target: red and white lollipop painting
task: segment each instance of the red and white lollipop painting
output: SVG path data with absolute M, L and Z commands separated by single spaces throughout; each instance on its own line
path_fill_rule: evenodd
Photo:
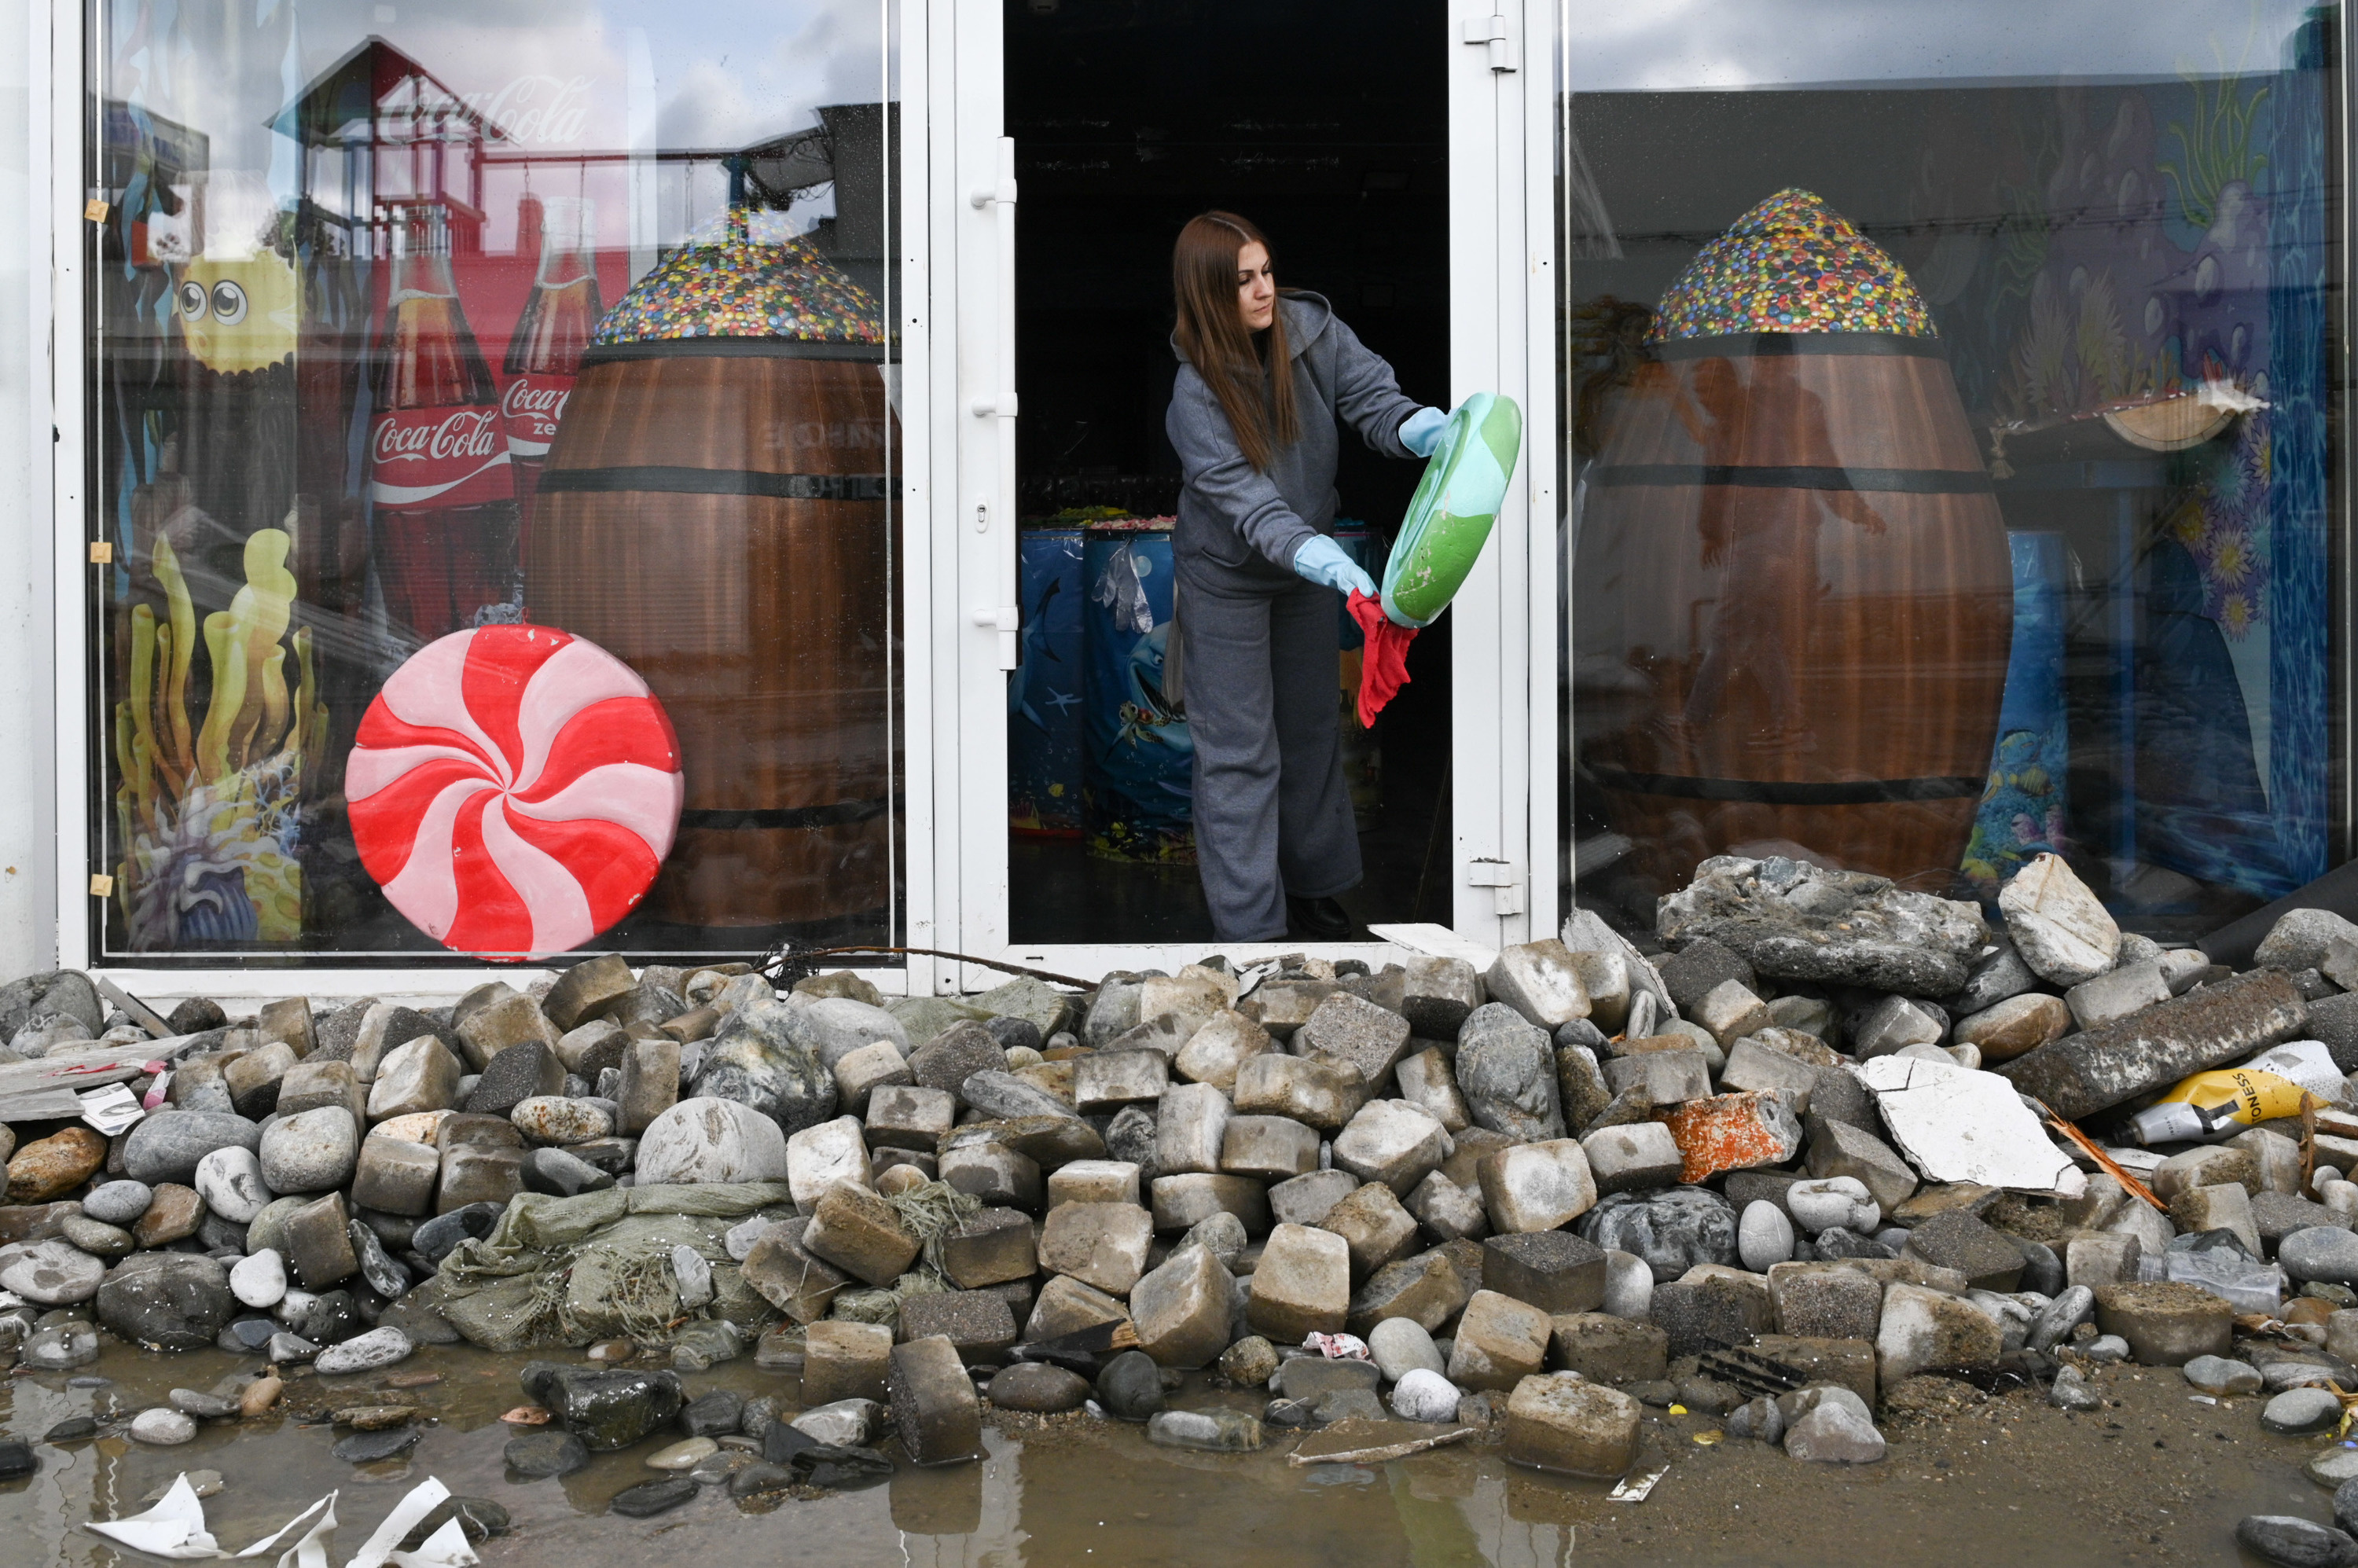
M 487 626 L 442 637 L 416 653 L 385 684 L 362 718 L 345 773 L 352 825 L 362 864 L 400 914 L 448 948 L 482 956 L 525 957 L 574 949 L 620 921 L 644 898 L 672 845 L 685 793 L 677 741 L 660 702 L 630 667 L 595 644 L 552 628 L 525 624 Z

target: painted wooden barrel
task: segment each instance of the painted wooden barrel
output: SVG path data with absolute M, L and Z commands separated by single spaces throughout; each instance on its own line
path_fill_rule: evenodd
M 1615 831 L 1629 837 L 1639 872 L 1663 890 L 1682 885 L 1703 858 L 1731 851 L 1794 853 L 1945 891 L 1959 869 L 1988 774 L 2008 665 L 2013 583 L 2006 535 L 1938 338 L 1872 330 L 1699 334 L 1657 342 L 1606 413 L 1596 460 L 1586 468 L 1574 587 L 1575 700 L 1581 765 Z
M 526 605 L 532 619 L 590 639 L 632 665 L 665 705 L 678 736 L 687 792 L 676 843 L 646 903 L 656 918 L 695 927 L 771 926 L 883 912 L 890 903 L 893 730 L 887 654 L 892 633 L 890 477 L 894 434 L 876 344 L 688 339 L 603 345 L 587 356 L 542 475 L 527 564 Z

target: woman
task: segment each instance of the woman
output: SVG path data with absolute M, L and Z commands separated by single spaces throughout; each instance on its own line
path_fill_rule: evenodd
M 1214 211 L 1190 221 L 1174 248 L 1174 349 L 1182 361 L 1165 425 L 1184 472 L 1174 538 L 1186 653 L 1182 677 L 1193 750 L 1194 820 L 1201 877 L 1218 940 L 1347 939 L 1354 927 L 1335 896 L 1361 881 L 1360 849 L 1337 747 L 1336 606 L 1325 589 L 1378 594 L 1377 586 L 1332 539 L 1338 428 L 1347 420 L 1373 449 L 1401 459 L 1431 453 L 1446 416 L 1401 395 L 1391 367 L 1365 347 L 1317 294 L 1276 289 L 1266 238 L 1246 219 Z

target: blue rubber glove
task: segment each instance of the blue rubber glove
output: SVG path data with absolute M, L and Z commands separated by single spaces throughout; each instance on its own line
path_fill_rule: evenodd
M 1429 458 L 1435 449 L 1447 424 L 1448 415 L 1441 409 L 1426 407 L 1421 409 L 1403 422 L 1398 432 L 1399 438 L 1407 449 L 1419 458 Z
M 1379 586 L 1332 538 L 1315 535 L 1300 546 L 1293 561 L 1293 570 L 1311 581 L 1347 593 L 1354 589 L 1371 599 L 1379 597 Z

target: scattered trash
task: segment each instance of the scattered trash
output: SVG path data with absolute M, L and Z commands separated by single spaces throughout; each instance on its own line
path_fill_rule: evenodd
M 1312 1332 L 1303 1339 L 1303 1349 L 1313 1351 L 1328 1359 L 1370 1360 L 1369 1347 L 1364 1340 L 1349 1334 Z
M 2134 1133 L 2142 1143 L 2206 1141 L 2228 1137 L 2266 1120 L 2298 1117 L 2309 1097 L 2338 1099 L 2345 1082 L 2324 1043 L 2297 1040 L 2265 1050 L 2242 1065 L 2198 1073 L 2180 1081 L 2156 1103 L 2128 1119 Z
M 81 1119 L 103 1135 L 111 1137 L 142 1119 L 147 1112 L 141 1100 L 125 1084 L 116 1084 L 102 1088 L 81 1092 L 76 1097 L 81 1106 Z
M 262 1557 L 302 1526 L 304 1532 L 277 1556 L 275 1568 L 330 1568 L 324 1536 L 338 1526 L 334 1505 L 340 1493 L 332 1491 L 268 1537 L 233 1553 L 223 1550 L 208 1530 L 201 1502 L 187 1474 L 180 1475 L 155 1508 L 119 1521 L 87 1521 L 86 1528 L 133 1550 L 154 1556 L 181 1560 L 253 1559 Z M 404 1497 L 345 1568 L 469 1568 L 479 1562 L 458 1519 L 449 1519 L 415 1551 L 400 1552 L 395 1545 L 450 1494 L 438 1479 L 428 1478 Z
M 1299 1467 L 1324 1465 L 1375 1465 L 1395 1460 L 1458 1442 L 1471 1434 L 1473 1427 L 1460 1426 L 1371 1444 L 1308 1452 L 1319 1440 L 1314 1437 L 1287 1457 L 1289 1465 Z M 1413 1430 L 1417 1423 L 1382 1423 Z
M 1636 1502 L 1644 1501 L 1660 1480 L 1666 1476 L 1669 1467 L 1666 1464 L 1640 1476 L 1626 1476 L 1616 1484 L 1607 1495 L 1608 1500 Z
M 309 1519 L 311 1527 L 277 1559 L 277 1568 L 326 1568 L 328 1558 L 319 1537 L 335 1527 L 335 1491 L 309 1507 L 278 1531 L 234 1554 L 222 1550 L 207 1529 L 202 1505 L 187 1474 L 180 1475 L 156 1507 L 125 1519 L 111 1522 L 89 1521 L 87 1529 L 149 1555 L 185 1560 L 258 1557 Z

